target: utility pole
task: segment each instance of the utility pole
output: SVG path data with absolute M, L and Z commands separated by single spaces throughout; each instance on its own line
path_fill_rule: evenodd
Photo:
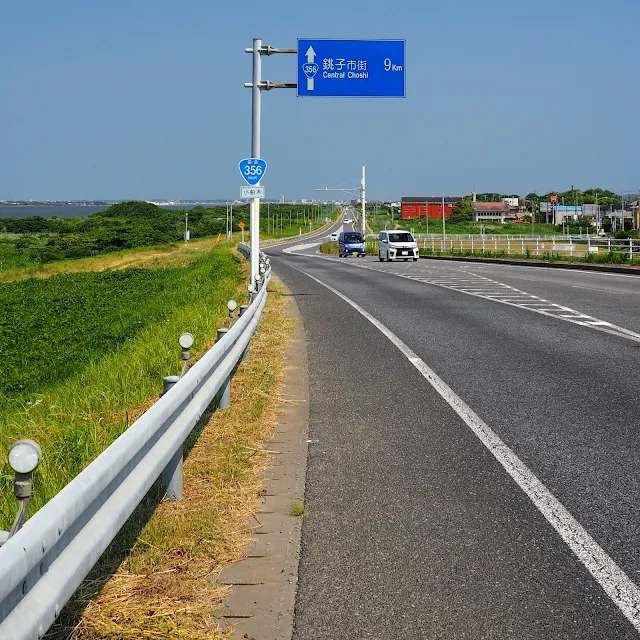
M 362 218 L 361 225 L 361 230 L 363 237 L 366 237 L 366 214 L 365 207 L 366 203 L 365 196 L 365 167 L 363 164 L 362 168 L 361 191 Z
M 532 237 L 534 234 L 534 230 L 535 212 L 535 198 L 536 194 L 533 190 L 534 197 L 531 202 L 532 206 L 532 217 L 531 221 L 532 221 L 531 233 Z
M 446 243 L 446 239 L 445 218 L 445 199 L 443 194 L 442 196 L 442 227 L 443 245 L 442 250 L 444 251 Z

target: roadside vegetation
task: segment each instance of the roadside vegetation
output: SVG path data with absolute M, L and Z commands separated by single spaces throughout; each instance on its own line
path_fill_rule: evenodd
M 144 247 L 163 247 L 181 242 L 184 238 L 185 218 L 187 214 L 191 239 L 226 236 L 228 225 L 227 206 L 218 206 L 210 208 L 198 207 L 188 210 L 167 210 L 147 202 L 126 202 L 113 205 L 106 210 L 83 218 L 47 218 L 36 216 L 0 219 L 0 272 L 27 270 L 35 273 L 45 265 L 58 261 L 99 256 L 108 253 Z M 261 233 L 265 239 L 296 235 L 300 229 L 304 232 L 322 225 L 326 218 L 335 216 L 334 207 L 264 203 L 261 208 Z M 244 223 L 246 235 L 249 230 L 249 206 L 233 206 L 232 230 L 238 239 L 241 235 L 240 223 Z
M 319 250 L 322 253 L 332 255 L 338 255 L 338 243 L 333 241 L 325 242 L 320 245 Z M 377 255 L 377 241 L 374 243 L 367 241 L 365 244 L 365 255 Z
M 392 219 L 391 214 L 367 212 L 367 224 L 374 233 L 387 229 L 400 229 L 409 231 L 413 229 L 416 234 L 442 234 L 442 219 L 429 218 L 428 228 L 424 217 L 418 218 L 400 219 L 397 209 Z M 455 223 L 446 219 L 445 224 L 445 230 L 448 235 L 461 234 L 488 234 L 531 235 L 531 223 L 506 224 L 463 221 Z M 558 231 L 557 225 L 541 223 L 534 223 L 534 235 L 558 235 L 562 230 Z
M 45 503 L 131 424 L 159 395 L 164 375 L 179 373 L 177 337 L 186 330 L 196 336 L 195 354 L 201 353 L 214 342 L 216 327 L 224 325 L 227 299 L 234 298 L 242 304 L 245 293 L 240 260 L 228 245 L 202 252 L 183 253 L 178 261 L 149 268 L 127 268 L 123 270 L 60 275 L 41 280 L 31 279 L 0 285 L 0 352 L 3 362 L 3 375 L 0 384 L 0 451 L 6 451 L 13 440 L 26 437 L 36 439 L 43 449 L 43 461 L 35 476 L 34 498 L 30 506 L 32 513 Z M 0 479 L 0 528 L 8 528 L 15 513 L 11 474 L 3 455 Z

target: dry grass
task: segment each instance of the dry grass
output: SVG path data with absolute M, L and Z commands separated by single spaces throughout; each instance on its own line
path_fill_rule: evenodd
M 42 279 L 64 273 L 74 273 L 112 269 L 123 269 L 127 267 L 141 267 L 152 268 L 156 266 L 181 266 L 192 261 L 200 252 L 210 249 L 214 246 L 225 242 L 216 238 L 207 238 L 178 244 L 139 249 L 126 250 L 92 257 L 51 262 L 39 267 L 28 267 L 0 272 L 0 283 L 6 283 L 33 277 Z
M 264 444 L 269 438 L 275 426 L 284 377 L 284 353 L 296 321 L 287 313 L 280 286 L 273 285 L 259 331 L 252 341 L 250 359 L 240 365 L 232 383 L 232 405 L 227 409 L 204 416 L 185 448 L 184 497 L 180 502 L 160 501 L 161 489 L 155 485 L 64 612 L 49 637 L 59 639 L 108 639 L 187 638 L 191 640 L 210 640 L 225 636 L 213 626 L 212 613 L 221 601 L 227 589 L 216 584 L 216 578 L 224 566 L 239 560 L 248 541 L 248 523 L 251 518 L 267 461 Z

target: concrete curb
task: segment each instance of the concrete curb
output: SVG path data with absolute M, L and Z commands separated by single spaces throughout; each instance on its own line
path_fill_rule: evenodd
M 601 272 L 629 274 L 640 275 L 640 267 L 624 266 L 620 265 L 608 264 L 579 263 L 561 262 L 550 262 L 538 260 L 515 259 L 501 258 L 488 258 L 461 256 L 431 256 L 421 255 L 420 259 L 451 261 L 458 261 L 480 263 L 505 264 L 546 268 L 582 270 Z
M 298 321 L 286 354 L 287 370 L 284 389 L 284 400 L 274 437 L 266 447 L 273 452 L 271 465 L 265 472 L 264 488 L 255 508 L 256 518 L 249 523 L 254 540 L 246 549 L 247 559 L 223 569 L 217 582 L 233 586 L 221 609 L 214 613 L 222 619 L 215 621 L 220 628 L 235 627 L 232 638 L 255 640 L 290 640 L 293 633 L 294 614 L 301 540 L 302 518 L 291 515 L 292 500 L 304 497 L 309 413 L 309 392 L 305 337 L 301 318 L 295 299 L 290 296 L 287 308 Z

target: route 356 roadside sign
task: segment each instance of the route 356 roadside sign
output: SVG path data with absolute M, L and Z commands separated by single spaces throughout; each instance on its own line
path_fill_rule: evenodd
M 248 158 L 240 161 L 239 164 L 239 168 L 242 176 L 247 183 L 251 186 L 258 185 L 266 170 L 266 163 L 264 160 L 257 158 Z

